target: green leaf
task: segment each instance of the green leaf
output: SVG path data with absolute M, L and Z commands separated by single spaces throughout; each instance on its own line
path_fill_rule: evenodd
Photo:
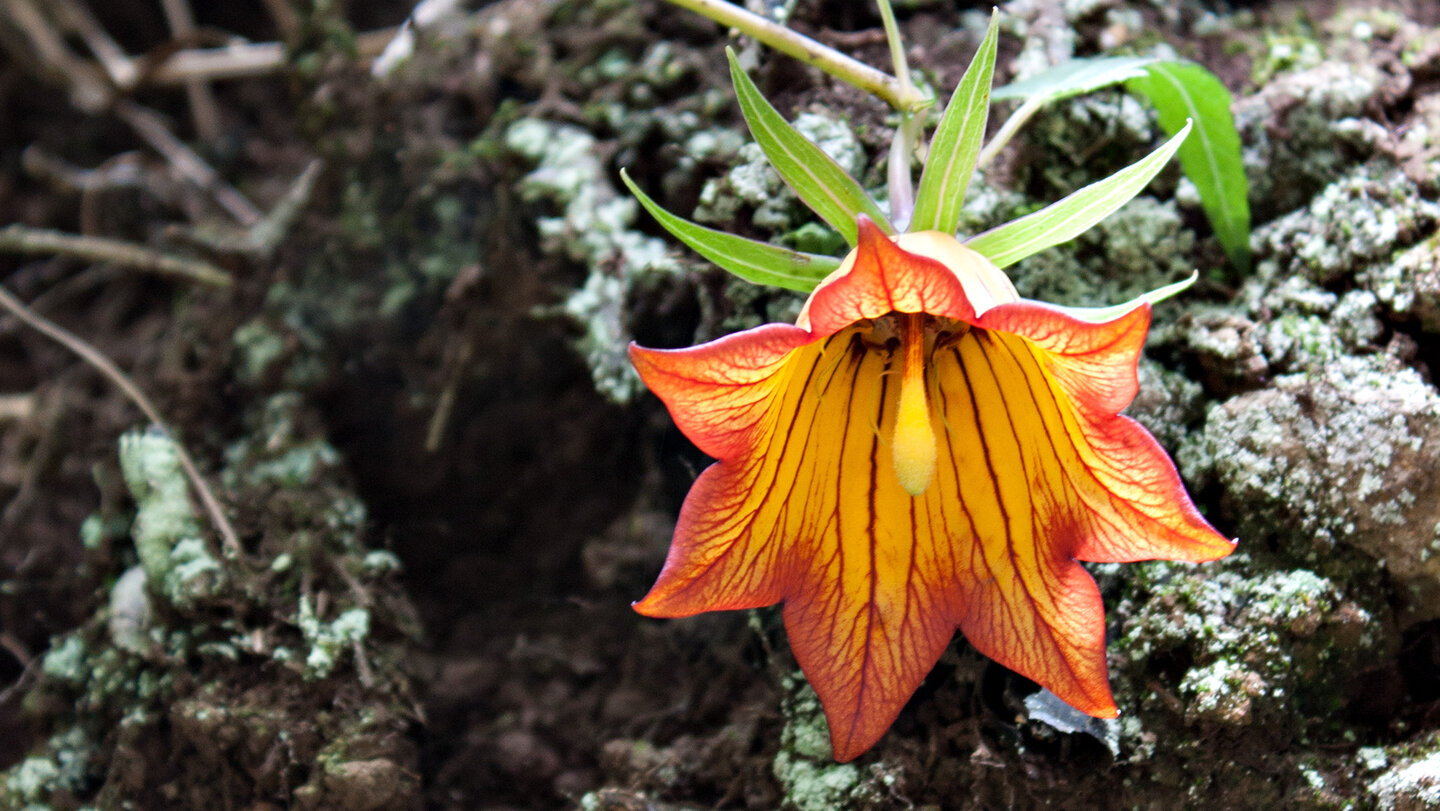
M 934 230 L 949 234 L 956 232 L 965 195 L 974 172 L 987 124 L 991 83 L 996 59 L 998 32 L 998 16 L 993 11 L 989 28 L 969 67 L 954 92 L 932 139 L 929 155 L 920 181 L 909 231 Z
M 713 263 L 746 281 L 808 293 L 826 276 L 840 266 L 840 260 L 833 257 L 800 252 L 698 225 L 668 212 L 643 192 L 622 168 L 622 180 L 643 206 L 669 233 Z
M 1185 279 L 1143 294 L 1125 303 L 1108 307 L 1067 307 L 1055 305 L 1051 306 L 1079 320 L 1095 323 L 1103 323 L 1116 319 L 1145 304 L 1154 305 L 1179 293 L 1190 287 L 1198 278 L 1198 272 L 1192 272 L 1191 276 Z
M 1117 56 L 1073 59 L 1062 63 L 1034 77 L 995 89 L 991 94 L 992 100 L 1027 99 L 1027 103 L 1042 104 L 1088 92 L 1144 75 L 1145 66 L 1156 61 L 1153 57 Z
M 1144 159 L 1110 176 L 1081 189 L 1044 209 L 977 235 L 966 242 L 967 246 L 977 251 L 1002 268 L 1051 246 L 1070 240 L 1112 213 L 1139 193 L 1175 153 L 1190 132 L 1191 125 L 1187 125 Z
M 1173 135 L 1189 119 L 1194 121 L 1195 133 L 1179 150 L 1178 157 L 1183 171 L 1196 185 L 1204 208 L 1219 241 L 1233 265 L 1244 273 L 1249 270 L 1250 215 L 1247 198 L 1248 186 L 1241 159 L 1240 141 L 1230 109 L 1231 96 L 1221 81 L 1202 66 L 1187 62 L 1161 61 L 1148 64 L 1141 75 L 1127 80 L 1127 88 L 1148 98 L 1156 110 L 1161 127 Z
M 769 103 L 739 65 L 732 50 L 727 47 L 731 75 L 742 112 L 750 131 L 774 168 L 805 204 L 843 236 L 851 246 L 857 242 L 857 214 L 865 213 L 887 233 L 895 232 L 886 216 L 858 183 L 817 146 L 794 129 Z

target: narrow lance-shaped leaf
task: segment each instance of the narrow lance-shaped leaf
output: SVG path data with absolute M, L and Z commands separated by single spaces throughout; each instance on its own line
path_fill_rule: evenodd
M 865 213 L 889 234 L 894 230 L 882 211 L 859 184 L 817 146 L 794 129 L 769 103 L 739 65 L 732 50 L 727 48 L 731 74 L 742 113 L 753 136 L 774 168 L 805 204 L 843 236 L 851 246 L 857 243 L 856 216 Z
M 1104 179 L 1083 188 L 1044 209 L 985 232 L 967 241 L 966 245 L 990 259 L 996 265 L 1002 268 L 1047 248 L 1067 241 L 1085 231 L 1118 209 L 1142 190 L 1174 154 L 1189 133 L 1192 126 L 1188 123 L 1178 133 L 1142 160 Z
M 840 261 L 834 257 L 800 252 L 704 227 L 670 213 L 642 192 L 622 168 L 621 179 L 650 215 L 672 235 L 704 257 L 723 269 L 749 282 L 808 293 L 826 276 L 840 265 Z
M 969 67 L 954 92 L 933 137 L 929 154 L 918 188 L 910 231 L 934 230 L 953 234 L 957 228 L 961 209 L 980 151 L 987 123 L 991 83 L 995 64 L 998 35 L 998 17 L 993 11 L 989 28 Z
M 1187 278 L 1142 294 L 1131 300 L 1118 305 L 1103 307 L 1070 307 L 1055 305 L 1050 306 L 1078 320 L 1098 324 L 1109 322 L 1124 316 L 1137 307 L 1148 304 L 1152 306 L 1188 289 L 1198 278 L 1198 272 L 1194 272 Z
M 1054 101 L 1109 86 L 1143 74 L 1143 66 L 1153 61 L 1151 57 L 1124 56 L 1120 57 L 1104 57 L 1070 60 L 1029 79 L 996 89 L 991 94 L 994 100 L 1021 98 L 1026 99 L 1007 119 L 980 155 L 980 163 L 988 162 L 1015 134 L 1025 123 L 1045 105 Z
M 1241 159 L 1240 142 L 1230 109 L 1231 96 L 1220 80 L 1200 65 L 1186 62 L 1162 61 L 1147 65 L 1141 74 L 1127 80 L 1127 88 L 1148 98 L 1157 111 L 1159 123 L 1169 134 L 1178 131 L 1188 119 L 1193 120 L 1196 132 L 1180 149 L 1177 156 L 1184 172 L 1196 186 L 1203 206 L 1219 241 L 1233 265 L 1243 272 L 1249 269 L 1250 215 L 1247 198 L 1248 186 Z
M 990 94 L 993 100 L 1023 99 L 1040 105 L 1072 96 L 1089 92 L 1143 75 L 1145 66 L 1156 61 L 1153 57 L 1120 56 L 1073 59 L 1062 63 L 1034 77 L 997 88 Z

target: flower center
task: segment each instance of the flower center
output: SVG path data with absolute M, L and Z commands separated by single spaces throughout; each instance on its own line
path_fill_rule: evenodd
M 902 379 L 898 410 L 891 445 L 895 473 L 901 486 L 913 496 L 921 496 L 933 478 L 937 457 L 936 439 L 932 426 L 925 377 L 925 335 L 923 314 L 900 314 L 899 318 L 902 355 Z

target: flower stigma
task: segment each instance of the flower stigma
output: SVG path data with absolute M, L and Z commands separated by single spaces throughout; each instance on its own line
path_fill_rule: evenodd
M 899 314 L 903 364 L 901 391 L 891 444 L 894 471 L 901 486 L 913 496 L 918 497 L 927 489 L 934 475 L 937 456 L 937 449 L 925 382 L 925 314 Z

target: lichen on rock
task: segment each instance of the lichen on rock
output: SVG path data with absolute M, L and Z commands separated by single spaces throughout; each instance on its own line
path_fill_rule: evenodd
M 1395 252 L 1431 233 L 1440 219 L 1440 204 L 1428 199 L 1404 172 L 1383 160 L 1374 160 L 1355 168 L 1324 188 L 1305 208 L 1293 212 L 1258 230 L 1253 239 L 1260 255 L 1272 257 L 1277 266 L 1273 271 L 1261 268 L 1258 273 L 1285 276 L 1299 274 L 1322 286 L 1334 283 L 1344 274 L 1352 274 L 1391 259 Z
M 785 790 L 784 806 L 800 811 L 824 811 L 828 809 L 861 807 L 868 788 L 859 768 L 853 763 L 835 763 L 832 758 L 828 727 L 817 697 L 803 678 L 791 677 L 783 685 L 788 695 L 782 707 L 786 722 L 773 763 L 774 775 Z
M 647 273 L 672 273 L 679 269 L 666 242 L 633 229 L 639 204 L 617 191 L 598 157 L 595 137 L 579 127 L 527 117 L 516 122 L 507 129 L 504 142 L 510 151 L 538 165 L 520 182 L 520 193 L 526 200 L 547 202 L 561 210 L 559 216 L 543 216 L 536 221 L 544 251 L 561 254 L 589 269 L 585 282 L 567 298 L 560 310 L 583 329 L 576 346 L 591 369 L 596 389 L 614 401 L 625 402 L 641 388 L 624 350 L 630 339 L 625 312 L 626 300 L 638 277 Z
M 815 219 L 770 164 L 757 143 L 749 142 L 739 149 L 738 162 L 723 176 L 706 181 L 693 217 L 699 222 L 732 223 L 743 206 L 753 208 L 751 221 L 755 227 L 773 233 L 783 233 Z M 807 111 L 797 115 L 792 123 L 795 129 L 818 146 L 852 177 L 862 178 L 868 161 L 864 150 L 852 131 L 844 122 L 825 114 Z M 876 189 L 875 195 L 883 198 L 883 191 Z
M 1350 674 L 1388 642 L 1369 611 L 1353 600 L 1333 581 L 1307 569 L 1271 570 L 1239 552 L 1225 562 L 1204 567 L 1164 562 L 1137 565 L 1115 614 L 1125 619 L 1113 649 L 1120 660 L 1119 681 L 1126 691 L 1139 691 L 1138 703 L 1157 710 L 1168 706 L 1152 689 L 1158 685 L 1171 689 L 1186 722 L 1235 727 L 1274 722 L 1296 734 L 1307 715 L 1326 715 L 1342 701 Z M 1157 659 L 1187 664 L 1174 685 L 1130 681 Z
M 138 506 L 132 530 L 136 550 L 151 587 L 175 605 L 183 607 L 216 594 L 224 582 L 224 571 L 218 560 L 210 553 L 190 499 L 189 487 L 181 466 L 178 450 L 173 439 L 157 431 L 122 435 L 119 446 L 120 462 L 125 482 Z
M 1250 195 L 1257 217 L 1263 219 L 1301 207 L 1316 192 L 1344 173 L 1348 160 L 1337 147 L 1337 122 L 1361 115 L 1382 84 L 1384 78 L 1374 65 L 1328 61 L 1277 75 L 1254 94 L 1237 98 L 1233 112 L 1243 145 L 1242 155 L 1250 185 Z
M 1313 371 L 1278 377 L 1270 388 L 1240 395 L 1210 408 L 1204 429 L 1180 459 L 1192 481 L 1213 477 L 1223 487 L 1224 500 L 1241 533 L 1251 544 L 1271 538 L 1290 559 L 1306 564 L 1319 564 L 1339 546 L 1359 551 L 1394 580 L 1410 621 L 1440 617 L 1440 482 L 1432 473 L 1440 467 L 1440 396 L 1418 373 L 1383 355 L 1364 357 L 1346 355 L 1325 363 Z
M 1440 334 L 1440 233 L 1429 237 L 1401 253 L 1394 261 L 1372 265 L 1359 275 L 1359 281 L 1374 294 L 1390 316 L 1398 322 L 1415 324 L 1421 331 L 1432 334 Z
M 1387 770 L 1368 784 L 1367 788 L 1377 807 L 1397 811 L 1422 811 L 1440 808 L 1440 751 L 1435 751 L 1426 756 Z

